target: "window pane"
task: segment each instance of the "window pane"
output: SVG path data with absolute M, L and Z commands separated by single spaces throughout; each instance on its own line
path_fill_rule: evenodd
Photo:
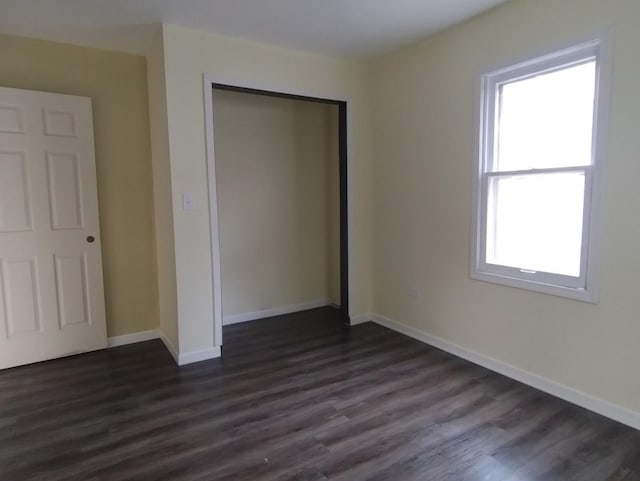
M 579 277 L 582 241 L 585 176 L 583 171 L 569 173 L 552 173 L 504 177 L 489 178 L 486 263 L 535 271 Z
M 496 166 L 491 170 L 507 171 L 589 165 L 592 161 L 592 135 L 595 92 L 596 65 L 595 60 L 580 65 L 518 81 L 505 84 L 499 87 L 499 110 L 497 124 Z

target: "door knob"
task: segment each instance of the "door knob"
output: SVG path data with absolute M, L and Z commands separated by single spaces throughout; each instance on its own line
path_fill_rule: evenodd
M 93 243 L 95 241 L 95 237 L 93 236 L 88 236 L 86 239 L 88 243 Z

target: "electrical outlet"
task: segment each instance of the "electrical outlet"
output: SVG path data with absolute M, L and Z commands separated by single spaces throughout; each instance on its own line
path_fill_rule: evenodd
M 420 297 L 420 290 L 417 288 L 413 288 L 408 291 L 408 296 L 411 298 L 416 298 Z

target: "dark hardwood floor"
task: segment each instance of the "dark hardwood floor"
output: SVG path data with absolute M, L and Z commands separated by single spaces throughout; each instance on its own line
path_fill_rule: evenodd
M 159 340 L 0 372 L 0 481 L 47 480 L 175 480 L 212 481 L 235 480 L 380 480 L 513 480 L 640 480 L 640 433 L 371 323 L 344 330 L 333 310 L 325 308 L 225 328 L 224 359 L 178 368 Z

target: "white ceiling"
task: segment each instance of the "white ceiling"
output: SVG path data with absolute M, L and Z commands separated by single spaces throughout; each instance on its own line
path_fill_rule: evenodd
M 284 47 L 353 59 L 365 59 L 384 54 L 420 39 L 502 3 L 507 0 L 0 0 L 0 32 L 143 54 L 148 46 L 156 24 L 164 22 Z

